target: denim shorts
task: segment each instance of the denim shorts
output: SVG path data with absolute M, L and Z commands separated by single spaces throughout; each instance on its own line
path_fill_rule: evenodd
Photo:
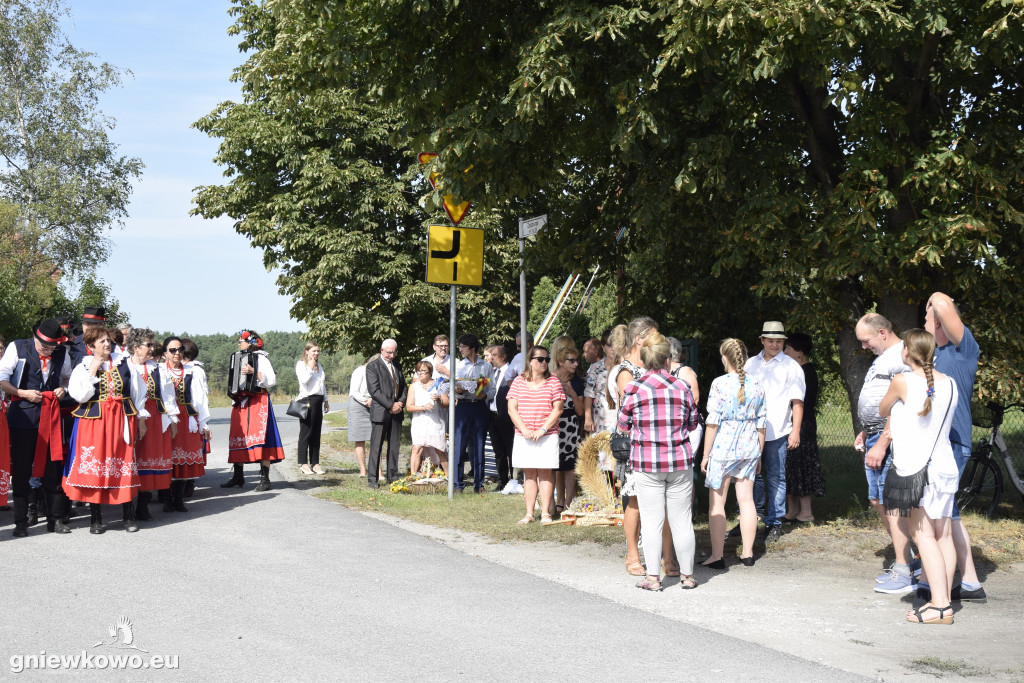
M 883 503 L 884 485 L 885 479 L 890 467 L 891 461 L 891 448 L 886 451 L 881 469 L 872 469 L 866 465 L 864 466 L 868 487 L 868 497 L 869 501 Z M 882 432 L 878 432 L 866 435 L 865 442 L 865 453 L 871 449 L 877 442 Z
M 955 442 L 951 444 L 954 457 L 958 467 L 959 475 L 962 478 L 966 465 L 971 456 L 971 447 Z M 954 496 L 954 501 L 951 518 L 954 520 L 960 519 L 960 512 Z

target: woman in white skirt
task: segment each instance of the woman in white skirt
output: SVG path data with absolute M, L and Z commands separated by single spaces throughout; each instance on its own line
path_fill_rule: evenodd
M 560 381 L 549 373 L 550 354 L 545 347 L 535 346 L 529 349 L 528 360 L 524 372 L 515 378 L 508 393 L 508 411 L 515 428 L 512 461 L 512 466 L 522 468 L 524 472 L 526 515 L 517 523 L 524 524 L 532 522 L 539 489 L 542 513 L 542 523 L 551 524 L 550 512 L 554 485 L 553 472 L 559 465 L 558 422 L 566 398 Z
M 443 457 L 446 451 L 446 430 L 444 406 L 446 395 L 440 394 L 435 382 L 432 378 L 433 367 L 429 361 L 419 361 L 415 367 L 415 380 L 410 386 L 408 397 L 407 411 L 412 414 L 411 426 L 412 449 L 409 468 L 414 475 L 418 472 L 424 459 L 431 461 L 434 467 L 440 465 L 447 476 L 447 459 Z
M 914 623 L 953 624 L 950 590 L 957 561 L 952 536 L 951 517 L 954 497 L 958 486 L 959 472 L 949 439 L 953 416 L 958 400 L 957 388 L 952 379 L 934 369 L 932 364 L 936 348 L 933 334 L 921 329 L 911 329 L 903 335 L 903 360 L 912 371 L 895 376 L 879 407 L 880 416 L 888 417 L 892 440 L 892 470 L 901 477 L 910 477 L 927 469 L 927 481 L 919 501 L 909 503 L 898 495 L 899 487 L 889 485 L 892 475 L 887 479 L 884 496 L 887 513 L 910 517 L 910 530 L 919 552 L 924 571 L 930 582 L 931 600 L 920 607 L 907 613 L 906 620 Z M 910 485 L 902 490 L 914 490 Z

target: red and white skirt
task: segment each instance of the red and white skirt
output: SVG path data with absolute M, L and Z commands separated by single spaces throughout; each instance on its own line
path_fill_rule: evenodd
M 63 488 L 69 499 L 88 503 L 119 504 L 130 502 L 137 492 L 139 485 L 139 477 L 133 444 L 137 435 L 137 419 L 133 416 L 127 418 L 128 444 L 125 439 L 126 417 L 120 400 L 111 400 L 100 403 L 101 417 L 96 419 L 75 418 L 68 455 L 64 463 Z
M 277 462 L 284 459 L 284 453 L 273 410 L 268 394 L 247 394 L 236 402 L 232 409 L 229 436 L 229 463 L 251 463 L 266 460 Z
M 189 416 L 184 406 L 179 406 L 179 420 L 177 434 L 171 441 L 172 480 L 178 480 L 194 479 L 205 475 L 205 455 L 203 451 L 202 438 L 199 431 L 189 432 Z
M 172 443 L 169 430 L 162 432 L 162 418 L 158 411 L 156 400 L 148 399 L 146 403 L 146 409 L 152 417 L 147 422 L 146 435 L 136 442 L 136 457 L 141 489 L 145 491 L 165 489 L 170 487 L 172 466 Z

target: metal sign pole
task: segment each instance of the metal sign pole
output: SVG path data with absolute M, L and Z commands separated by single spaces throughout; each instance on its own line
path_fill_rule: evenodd
M 519 243 L 520 265 L 520 324 L 521 352 L 523 356 L 522 371 L 529 367 L 526 361 L 527 345 L 527 312 L 526 303 L 527 291 L 525 265 L 524 261 L 525 239 L 522 229 L 523 219 L 520 217 L 520 236 Z
M 448 478 L 449 482 L 448 489 L 449 500 L 453 500 L 455 471 L 457 460 L 454 450 L 455 420 L 455 384 L 456 380 L 455 357 L 455 352 L 457 348 L 456 337 L 456 285 L 451 285 L 450 304 L 449 364 L 449 417 L 448 432 L 449 436 L 448 447 Z

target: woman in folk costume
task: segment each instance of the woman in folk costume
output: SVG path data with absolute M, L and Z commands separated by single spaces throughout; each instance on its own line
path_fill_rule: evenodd
M 146 435 L 140 435 L 136 443 L 136 459 L 140 483 L 140 487 L 136 507 L 136 517 L 140 520 L 150 520 L 148 504 L 152 498 L 152 491 L 171 488 L 172 440 L 177 431 L 178 415 L 174 386 L 167 372 L 162 370 L 159 364 L 150 359 L 150 350 L 154 346 L 152 330 L 133 328 L 124 344 L 130 370 L 146 387 L 145 411 L 153 418 L 159 415 L 159 422 L 154 419 L 149 421 Z
M 166 373 L 175 388 L 175 398 L 178 408 L 179 429 L 172 439 L 172 478 L 170 499 L 165 500 L 164 511 L 188 512 L 184 502 L 184 492 L 187 482 L 205 474 L 205 454 L 203 450 L 203 438 L 210 438 L 209 422 L 208 394 L 204 383 L 196 380 L 194 369 L 185 365 L 183 346 L 179 337 L 171 336 L 164 339 L 165 361 L 160 374 Z
M 185 366 L 191 369 L 194 377 L 193 381 L 202 386 L 202 390 L 208 397 L 209 391 L 206 374 L 202 362 L 197 360 L 199 353 L 198 345 L 191 338 L 182 338 L 181 342 L 183 347 L 184 361 Z M 204 468 L 206 467 L 208 456 L 211 451 L 210 439 L 203 437 Z M 195 479 L 186 482 L 184 493 L 184 498 L 191 498 L 194 492 Z
M 111 361 L 112 340 L 110 331 L 102 327 L 92 327 L 84 333 L 83 340 L 89 352 L 72 371 L 68 392 L 79 404 L 72 414 L 75 418 L 68 455 L 65 459 L 63 488 L 69 499 L 90 503 L 91 515 L 90 533 L 104 534 L 101 515 L 101 504 L 122 504 L 126 531 L 137 531 L 133 499 L 140 483 L 133 447 L 137 436 L 146 434 L 145 385 L 131 371 L 125 358 Z
M 239 392 L 234 398 L 230 425 L 228 462 L 233 464 L 233 476 L 224 486 L 242 486 L 244 482 L 242 468 L 244 463 L 260 462 L 260 481 L 255 490 L 265 491 L 270 489 L 269 467 L 271 463 L 284 460 L 284 453 L 268 391 L 276 384 L 276 375 L 267 354 L 263 349 L 263 340 L 256 332 L 246 329 L 239 333 L 239 351 L 255 353 L 256 357 L 255 367 L 244 363 L 239 371 L 244 375 L 256 374 L 257 382 L 253 392 Z

